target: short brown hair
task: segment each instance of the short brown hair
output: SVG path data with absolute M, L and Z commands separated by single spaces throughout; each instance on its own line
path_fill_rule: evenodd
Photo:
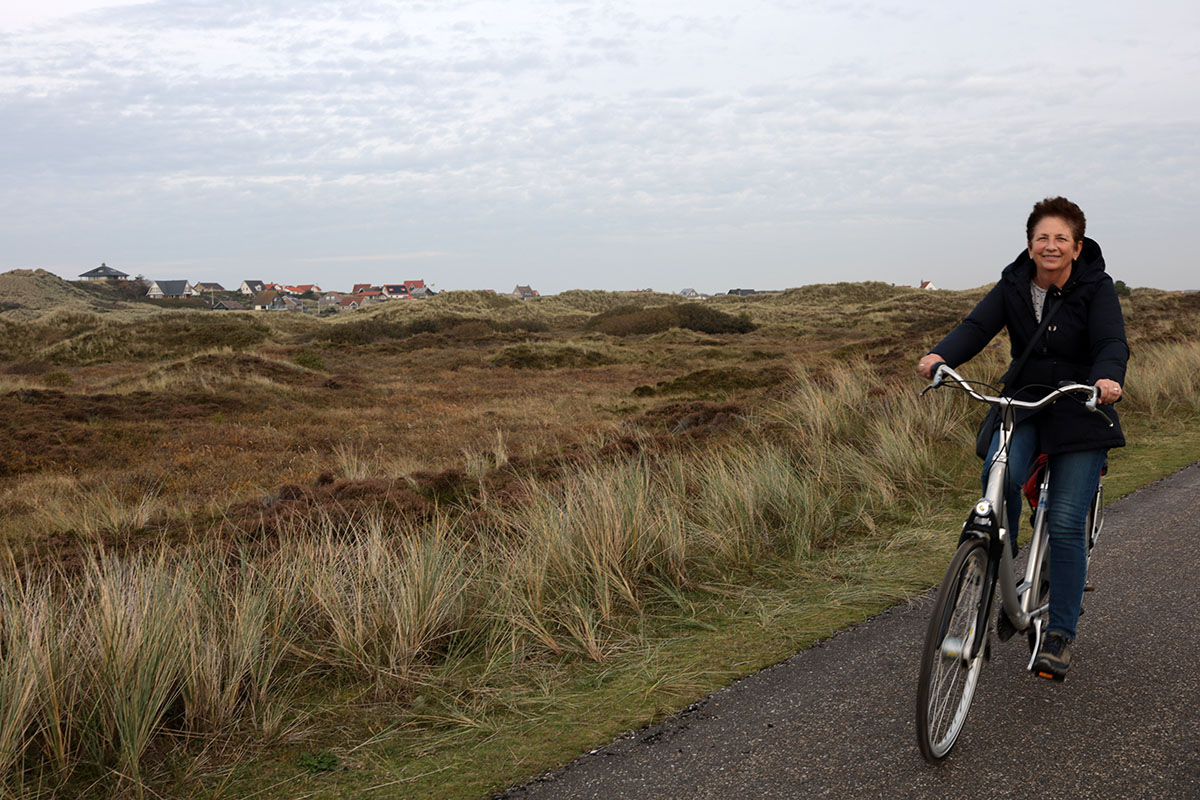
M 1027 242 L 1031 242 L 1034 229 L 1041 220 L 1048 217 L 1060 218 L 1066 222 L 1071 229 L 1074 240 L 1078 242 L 1083 240 L 1086 228 L 1086 218 L 1079 206 L 1063 197 L 1047 198 L 1040 202 L 1036 203 L 1027 221 Z

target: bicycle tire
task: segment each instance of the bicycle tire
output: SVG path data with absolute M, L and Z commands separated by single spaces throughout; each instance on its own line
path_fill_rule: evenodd
M 991 587 L 987 586 L 988 546 L 983 539 L 970 539 L 960 545 L 951 561 L 941 585 L 924 641 L 918 684 L 916 715 L 918 744 L 923 757 L 930 763 L 940 762 L 947 756 L 955 744 L 966 720 L 984 658 L 984 646 L 976 647 L 976 656 L 969 664 L 963 661 L 962 654 L 977 636 L 986 636 L 987 630 L 977 630 L 980 604 Z

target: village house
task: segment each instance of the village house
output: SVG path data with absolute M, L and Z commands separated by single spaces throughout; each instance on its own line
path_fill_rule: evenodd
M 211 282 L 198 282 L 191 287 L 194 294 L 200 294 L 226 291 L 219 283 Z
M 327 292 L 318 297 L 317 303 L 318 313 L 329 311 L 335 311 L 339 309 L 339 305 L 343 295 L 337 292 Z
M 380 288 L 368 283 L 359 283 L 352 286 L 351 294 L 356 294 L 370 290 L 377 290 Z
M 309 292 L 318 293 L 322 291 L 318 285 L 314 284 L 300 284 L 302 285 L 286 286 L 282 287 L 285 292 L 292 295 L 302 295 Z
M 185 298 L 193 296 L 193 291 L 187 280 L 172 280 L 168 281 L 152 281 L 147 292 L 148 297 L 157 299 L 168 298 Z
M 269 289 L 261 292 L 254 297 L 253 308 L 257 311 L 304 311 L 301 303 L 293 298 L 281 292 Z
M 249 279 L 242 282 L 238 290 L 239 293 L 248 296 L 254 296 L 263 291 L 265 286 L 261 280 Z
M 525 300 L 540 296 L 539 295 L 538 291 L 533 289 L 528 285 L 517 285 L 511 294 L 518 299 Z
M 391 284 L 385 284 L 379 287 L 384 297 L 400 299 L 422 299 L 432 296 L 432 292 L 426 287 L 423 280 L 406 280 L 401 283 Z
M 109 267 L 103 262 L 99 267 L 93 269 L 79 275 L 82 280 L 126 280 L 129 276 L 125 273 Z
M 686 288 L 681 290 L 678 295 L 686 299 L 699 299 L 704 297 L 693 288 Z
M 727 295 L 740 296 L 748 296 L 756 293 L 756 290 L 752 289 L 748 289 L 736 288 L 728 291 Z
M 925 290 L 938 290 L 938 287 L 935 286 L 932 281 L 921 280 L 919 288 Z
M 229 311 L 240 310 L 246 310 L 246 307 L 237 301 L 231 300 L 220 300 L 213 304 L 213 310 L 225 310 Z

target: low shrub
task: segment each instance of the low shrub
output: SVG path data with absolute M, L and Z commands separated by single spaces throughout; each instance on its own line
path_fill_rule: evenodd
M 299 366 L 316 371 L 324 371 L 326 367 L 324 360 L 317 354 L 310 351 L 301 351 L 292 356 L 292 362 Z
M 73 378 L 67 373 L 60 370 L 53 370 L 43 374 L 42 379 L 46 385 L 56 387 L 65 387 L 73 384 Z
M 491 360 L 492 365 L 520 369 L 531 369 L 584 368 L 601 366 L 616 363 L 615 359 L 600 351 L 568 345 L 529 344 L 525 343 L 506 347 Z
M 786 381 L 791 377 L 787 369 L 780 367 L 770 367 L 758 370 L 748 370 L 737 367 L 725 367 L 698 370 L 669 381 L 660 382 L 655 388 L 658 394 L 679 394 L 683 393 L 702 394 L 736 392 L 757 388 L 777 385 Z
M 635 306 L 624 306 L 598 314 L 589 320 L 584 329 L 616 336 L 641 335 L 660 333 L 673 328 L 682 328 L 710 334 L 733 333 L 747 333 L 757 327 L 744 312 L 736 316 L 697 303 L 688 303 L 642 309 Z
M 393 316 L 376 315 L 322 326 L 308 334 L 307 341 L 323 341 L 335 344 L 368 344 L 389 339 L 402 339 L 421 334 L 443 334 L 460 339 L 471 339 L 485 337 L 498 332 L 524 331 L 529 332 L 544 332 L 549 330 L 549 325 L 541 320 L 526 318 L 511 320 L 499 320 L 476 316 L 453 314 L 422 315 L 412 319 L 397 319 Z
M 317 329 L 310 334 L 310 340 L 317 340 L 342 345 L 365 345 L 384 340 L 406 338 L 414 333 L 414 323 L 399 322 L 375 317 L 367 317 L 331 324 Z
M 93 317 L 78 321 L 54 320 L 57 324 L 70 328 L 67 337 L 44 350 L 42 356 L 51 363 L 86 365 L 124 360 L 133 361 L 146 361 L 183 356 L 202 351 L 228 347 L 238 350 L 262 343 L 271 331 L 262 321 L 249 317 L 235 317 L 198 312 L 155 315 L 127 323 L 100 321 Z

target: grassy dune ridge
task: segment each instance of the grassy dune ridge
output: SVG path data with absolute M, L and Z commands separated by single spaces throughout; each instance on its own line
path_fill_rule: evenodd
M 368 789 L 398 777 L 421 796 L 472 796 L 536 770 L 580 746 L 673 707 L 834 625 L 924 587 L 950 536 L 923 528 L 970 489 L 977 466 L 970 449 L 978 410 L 950 391 L 917 400 L 909 356 L 945 324 L 916 319 L 929 294 L 868 285 L 800 290 L 729 308 L 761 325 L 752 333 L 711 336 L 692 332 L 613 338 L 583 332 L 584 317 L 554 309 L 540 331 L 489 326 L 417 344 L 316 345 L 310 321 L 267 322 L 262 340 L 214 349 L 200 340 L 146 371 L 132 348 L 111 360 L 71 364 L 56 387 L 27 365 L 97 332 L 88 319 L 48 319 L 34 337 L 45 344 L 10 375 L 9 408 L 89 410 L 79 425 L 101 431 L 94 446 L 130 463 L 121 481 L 94 471 L 65 471 L 56 458 L 11 465 L 0 507 L 41 530 L 7 529 L 10 546 L 26 537 L 70 549 L 72 559 L 23 558 L 0 576 L 0 791 L 15 797 L 293 795 L 299 785 L 320 796 Z M 1135 353 L 1125 413 L 1132 430 L 1193 426 L 1200 411 L 1200 346 L 1185 340 L 1197 320 L 1171 296 L 1137 307 L 1129 317 Z M 439 372 L 428 381 L 450 404 L 474 402 L 457 380 L 494 396 L 499 379 L 539 398 L 533 405 L 486 405 L 496 415 L 487 437 L 440 450 L 456 466 L 421 478 L 397 447 L 424 435 L 392 431 L 395 393 L 417 391 L 372 375 L 364 364 L 380 363 Z M 279 478 L 331 480 L 343 497 L 369 495 L 371 503 L 322 507 L 279 519 L 269 539 L 236 535 L 232 511 L 198 489 L 195 477 L 241 486 L 229 471 L 249 441 Z M 739 365 L 786 363 L 790 379 L 744 392 L 636 397 L 631 390 L 711 364 Z M 183 395 L 194 413 L 184 435 L 148 430 L 138 442 L 125 440 L 163 398 Z M 553 363 L 531 370 L 493 364 L 517 347 L 609 353 L 605 363 Z M 585 408 L 590 424 L 518 444 L 519 415 L 578 414 Z M 561 304 L 594 315 L 627 304 L 579 292 Z M 971 365 L 970 375 L 994 378 L 1004 366 L 1004 347 L 995 345 Z M 272 491 L 266 513 L 317 493 L 304 485 Z M 188 468 L 156 470 L 148 452 L 167 443 Z M 297 466 L 331 426 L 354 435 L 330 438 L 314 468 Z M 798 333 L 823 314 L 850 326 L 815 338 Z M 488 311 L 485 295 L 458 310 L 503 322 L 512 303 Z M 426 510 L 405 515 L 379 498 L 403 491 Z M 188 318 L 154 323 L 188 342 L 196 330 Z M 734 662 L 710 648 L 739 639 L 750 660 Z M 588 402 L 556 394 L 565 383 L 583 385 Z M 349 352 L 361 369 L 329 368 Z M 237 430 L 223 451 L 212 430 Z M 970 292 L 949 301 L 969 308 Z

